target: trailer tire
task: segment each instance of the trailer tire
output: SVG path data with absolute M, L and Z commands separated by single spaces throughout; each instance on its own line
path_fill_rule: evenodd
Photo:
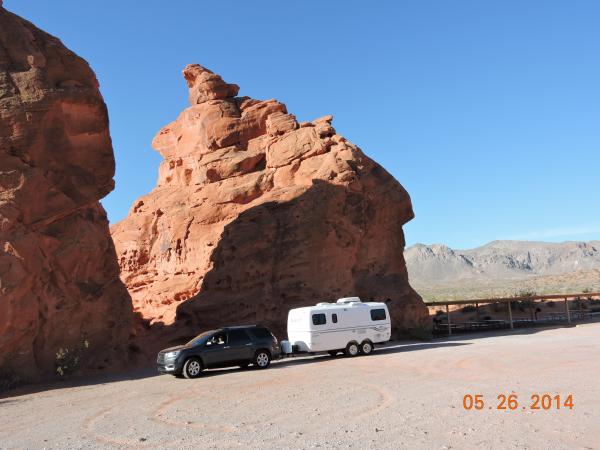
M 367 340 L 366 340 L 362 342 L 360 346 L 360 350 L 361 354 L 366 355 L 370 355 L 373 351 L 374 346 L 373 345 L 371 341 Z
M 357 342 L 353 341 L 348 343 L 346 347 L 344 352 L 347 357 L 353 357 L 358 355 L 359 353 L 359 346 Z

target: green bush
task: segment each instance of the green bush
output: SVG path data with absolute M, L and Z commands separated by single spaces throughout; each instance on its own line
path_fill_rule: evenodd
M 22 384 L 22 380 L 10 369 L 6 368 L 0 368 L 0 392 L 10 389 Z
M 59 348 L 56 355 L 55 365 L 57 374 L 62 377 L 67 376 L 75 372 L 78 368 L 83 355 L 86 352 L 90 345 L 88 340 L 84 339 L 75 347 L 70 349 L 68 348 Z

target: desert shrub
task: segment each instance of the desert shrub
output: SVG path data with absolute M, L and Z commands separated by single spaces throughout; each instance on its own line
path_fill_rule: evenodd
M 22 382 L 15 372 L 8 368 L 0 368 L 0 392 L 13 388 L 21 384 Z
M 520 312 L 524 312 L 534 305 L 534 301 L 524 300 L 522 301 L 516 301 L 511 303 L 511 308 L 513 311 L 518 309 Z
M 526 290 L 522 290 L 517 292 L 514 294 L 514 297 L 532 297 L 536 295 L 537 295 L 535 291 Z
M 445 311 L 441 310 L 437 310 L 436 312 L 436 316 L 445 315 Z
M 89 341 L 85 339 L 73 348 L 59 348 L 56 354 L 55 366 L 57 374 L 61 376 L 66 376 L 76 372 L 83 355 L 89 347 Z

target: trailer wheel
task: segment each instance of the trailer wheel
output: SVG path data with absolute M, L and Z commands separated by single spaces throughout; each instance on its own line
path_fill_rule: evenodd
M 355 342 L 349 342 L 346 347 L 345 350 L 345 355 L 349 357 L 353 357 L 358 355 L 359 351 L 359 347 L 357 343 Z
M 360 346 L 360 352 L 364 355 L 368 355 L 372 353 L 373 349 L 373 345 L 370 341 L 366 340 L 362 342 Z

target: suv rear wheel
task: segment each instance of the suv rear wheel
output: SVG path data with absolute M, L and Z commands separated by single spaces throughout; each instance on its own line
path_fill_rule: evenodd
M 187 359 L 183 367 L 183 374 L 185 378 L 190 379 L 199 377 L 203 368 L 202 367 L 202 363 L 199 358 L 195 357 L 190 357 L 192 358 Z
M 270 364 L 271 357 L 268 351 L 264 350 L 260 350 L 256 352 L 253 362 L 255 367 L 259 369 L 263 369 L 267 368 Z

